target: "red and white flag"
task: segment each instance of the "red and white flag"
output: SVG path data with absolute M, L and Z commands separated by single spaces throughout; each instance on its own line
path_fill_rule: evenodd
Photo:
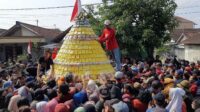
M 30 40 L 28 45 L 27 52 L 29 54 L 31 54 L 32 44 L 31 40 Z
M 71 20 L 71 22 L 74 21 L 81 11 L 82 9 L 81 5 L 81 1 L 80 0 L 76 0 L 72 14 L 70 22 Z

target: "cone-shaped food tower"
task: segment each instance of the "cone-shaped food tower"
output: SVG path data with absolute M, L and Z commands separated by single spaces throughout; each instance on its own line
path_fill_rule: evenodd
M 108 74 L 113 73 L 114 71 L 113 67 L 112 67 L 108 58 L 100 43 L 97 40 L 98 37 L 95 34 L 89 23 L 86 19 L 82 19 L 84 20 L 76 20 L 76 24 L 74 25 L 70 31 L 66 36 L 62 45 L 55 60 L 54 61 L 55 65 L 54 66 L 55 70 L 54 70 L 56 77 L 62 76 L 68 74 L 66 73 L 71 72 L 79 76 L 85 75 L 85 74 L 89 72 L 92 77 L 94 79 L 98 77 L 98 75 L 103 73 Z

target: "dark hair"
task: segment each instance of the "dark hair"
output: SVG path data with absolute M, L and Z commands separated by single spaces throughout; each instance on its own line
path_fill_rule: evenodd
M 116 86 L 113 86 L 110 91 L 111 96 L 111 100 L 112 99 L 116 98 L 120 100 L 122 99 L 122 94 L 120 88 Z
M 28 88 L 35 88 L 36 85 L 35 82 L 30 81 L 25 84 Z
M 49 99 L 50 100 L 56 97 L 57 95 L 57 94 L 56 90 L 52 89 L 49 89 L 47 93 L 47 95 Z
M 60 93 L 64 94 L 62 95 L 67 95 L 69 91 L 69 86 L 67 84 L 63 84 L 58 87 Z
M 194 98 L 193 103 L 194 101 L 195 109 L 200 108 L 200 98 Z
M 72 72 L 70 72 L 66 74 L 65 79 L 67 83 L 71 83 L 73 80 L 73 76 Z
M 21 97 L 17 103 L 18 108 L 22 107 L 23 106 L 30 106 L 29 101 L 27 97 Z
M 188 80 L 189 80 L 190 76 L 191 75 L 187 72 L 185 72 L 184 75 L 185 79 Z
M 139 93 L 139 90 L 135 88 L 132 88 L 132 92 L 131 92 L 133 96 L 137 97 Z
M 47 84 L 50 88 L 54 88 L 56 85 L 56 81 L 55 80 L 51 80 L 47 82 Z
M 47 49 L 46 48 L 45 53 L 50 53 L 51 55 L 51 50 L 50 49 Z
M 133 74 L 132 71 L 128 71 L 126 74 L 129 79 L 132 79 L 133 78 Z
M 40 101 L 44 100 L 44 91 L 43 90 L 39 88 L 40 89 L 36 89 L 34 93 L 34 99 L 38 101 Z
M 198 69 L 194 70 L 193 74 L 197 74 L 195 75 L 200 76 L 200 70 L 196 70 Z
M 23 106 L 19 108 L 19 112 L 31 112 L 31 109 L 27 106 Z
M 87 111 L 85 112 L 96 112 L 95 106 L 92 104 L 88 104 L 84 105 L 85 110 Z
M 132 93 L 132 86 L 129 84 L 125 84 L 124 87 L 126 89 L 131 93 Z
M 150 92 L 146 90 L 147 91 L 141 91 L 138 96 L 138 99 L 142 102 L 146 104 L 148 104 L 152 99 L 151 93 Z
M 159 106 L 164 108 L 166 104 L 165 100 L 162 101 L 156 100 L 156 104 Z
M 154 80 L 156 81 L 153 81 L 151 85 L 153 89 L 158 89 L 162 87 L 162 83 L 158 82 L 160 81 Z

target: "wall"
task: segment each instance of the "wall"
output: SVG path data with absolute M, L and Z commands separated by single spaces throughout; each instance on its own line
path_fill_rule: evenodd
M 178 27 L 175 28 L 177 29 L 190 29 L 194 28 L 194 24 L 189 22 L 184 22 L 186 23 L 179 23 Z
M 185 59 L 190 61 L 195 62 L 198 60 L 200 60 L 200 45 L 185 45 Z
M 18 30 L 14 32 L 10 35 L 15 36 L 20 36 L 21 34 L 21 29 L 16 29 Z
M 21 29 L 22 35 L 20 36 L 38 36 L 36 34 L 27 29 L 23 27 L 22 26 L 22 31 Z
M 174 47 L 174 53 L 177 57 L 179 59 L 185 59 L 185 49 L 184 48 L 180 48 L 176 47 L 175 49 Z

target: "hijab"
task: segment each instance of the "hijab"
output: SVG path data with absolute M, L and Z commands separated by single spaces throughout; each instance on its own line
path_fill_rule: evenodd
M 94 80 L 89 80 L 87 85 L 87 89 L 93 93 L 95 91 L 97 91 L 98 87 L 95 82 Z
M 167 106 L 166 109 L 170 112 L 182 112 L 183 97 L 185 95 L 185 91 L 181 88 L 171 88 L 169 92 L 169 97 L 171 100 Z
M 38 102 L 36 105 L 36 108 L 37 112 L 45 112 L 46 104 L 48 103 L 45 101 L 40 101 L 42 102 Z
M 27 87 L 25 86 L 23 86 L 18 89 L 18 94 L 24 97 L 27 97 L 30 103 L 32 100 L 32 96 Z

